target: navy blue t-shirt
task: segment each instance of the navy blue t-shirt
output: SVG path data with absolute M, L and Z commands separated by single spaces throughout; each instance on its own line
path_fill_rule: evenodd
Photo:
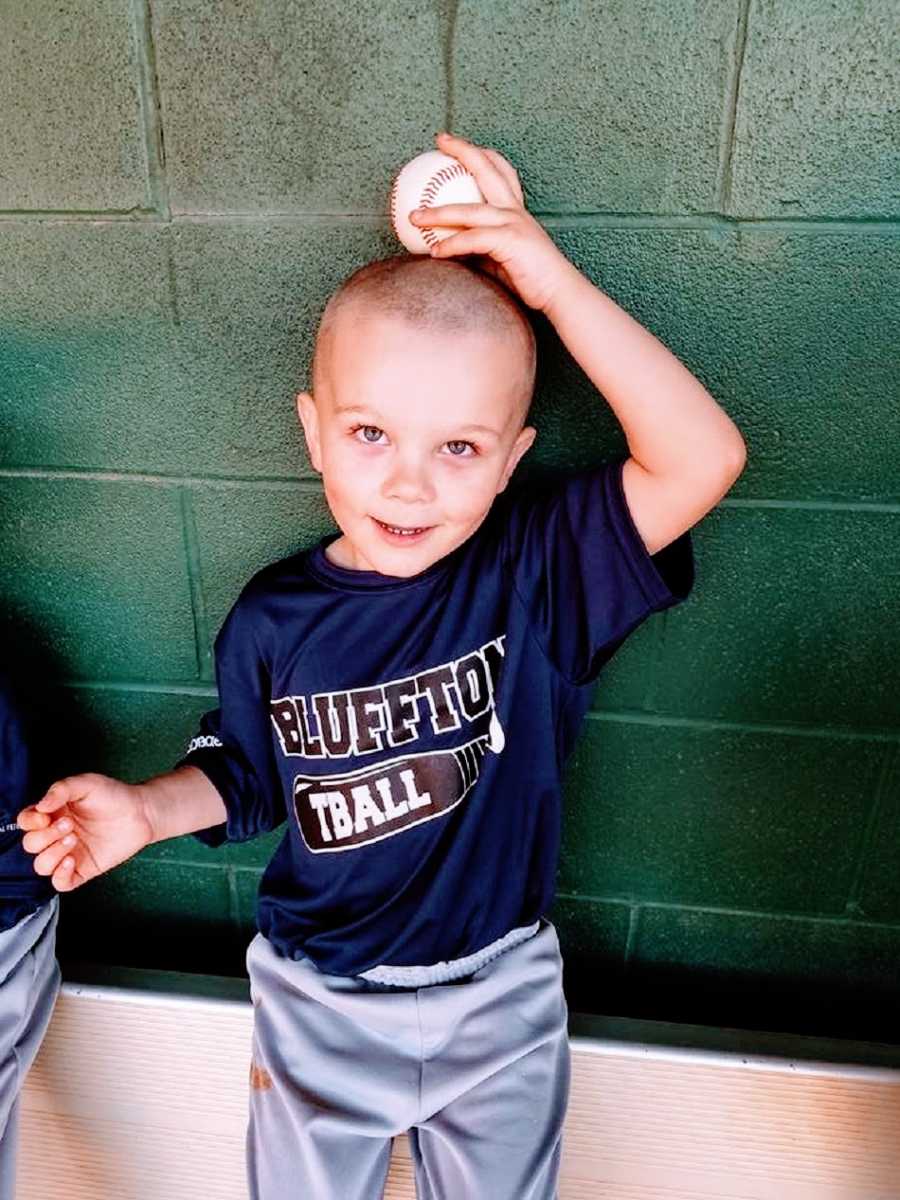
M 22 833 L 15 822 L 20 809 L 41 799 L 46 781 L 36 769 L 32 748 L 34 740 L 29 737 L 23 705 L 7 678 L 0 674 L 0 930 L 9 929 L 49 900 L 54 892 L 48 878 L 37 875 L 33 868 L 34 857 L 22 848 Z
M 614 462 L 540 492 L 498 497 L 484 522 L 463 545 L 415 577 L 404 579 L 337 567 L 324 556 L 327 542 L 264 569 L 244 589 L 217 638 L 215 651 L 220 708 L 206 716 L 183 762 L 201 767 L 224 798 L 228 823 L 198 835 L 209 844 L 250 838 L 287 820 L 287 830 L 261 882 L 258 910 L 259 929 L 284 956 L 307 956 L 321 971 L 352 976 L 377 965 L 427 965 L 468 955 L 547 912 L 553 897 L 560 833 L 561 776 L 604 662 L 647 616 L 685 599 L 694 581 L 691 542 L 687 533 L 651 558 L 633 524 L 622 489 L 622 462 Z

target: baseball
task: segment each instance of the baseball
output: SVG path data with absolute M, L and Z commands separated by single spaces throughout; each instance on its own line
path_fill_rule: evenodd
M 432 229 L 411 224 L 408 215 L 416 209 L 453 204 L 483 203 L 483 197 L 473 176 L 458 160 L 440 151 L 432 150 L 419 155 L 406 164 L 395 178 L 390 194 L 390 213 L 394 231 L 407 250 L 414 254 L 427 254 L 433 245 L 459 231 L 460 227 L 446 226 Z

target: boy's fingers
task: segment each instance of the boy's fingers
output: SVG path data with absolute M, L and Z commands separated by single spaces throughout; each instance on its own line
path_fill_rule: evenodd
M 510 216 L 503 210 L 487 204 L 453 204 L 415 210 L 409 215 L 413 225 L 429 227 L 436 226 L 494 227 L 506 223 Z
M 451 257 L 456 255 L 464 256 L 468 255 L 485 256 L 490 255 L 493 250 L 497 249 L 498 241 L 497 235 L 490 230 L 478 229 L 472 229 L 463 231 L 436 243 L 431 252 L 432 257 Z
M 481 147 L 449 133 L 441 133 L 435 137 L 442 150 L 458 160 L 474 177 L 487 202 L 501 205 L 507 203 L 511 194 L 510 185 L 495 163 Z
M 50 817 L 43 813 L 38 812 L 34 805 L 20 811 L 17 818 L 17 823 L 20 829 L 27 830 L 37 830 L 44 829 L 50 824 Z
M 74 857 L 68 856 L 62 862 L 52 876 L 52 883 L 57 892 L 69 892 L 86 881 L 81 878 L 76 870 Z
M 40 812 L 49 813 L 55 811 L 67 803 L 79 801 L 87 796 L 101 784 L 105 782 L 104 777 L 93 774 L 85 774 L 64 778 L 53 783 L 42 798 L 34 807 Z
M 44 876 L 53 875 L 60 863 L 67 857 L 72 857 L 72 852 L 76 845 L 77 840 L 74 834 L 69 834 L 36 856 L 34 860 L 34 868 L 37 874 Z
M 39 812 L 48 813 L 55 811 L 63 805 L 70 801 L 78 798 L 83 794 L 84 788 L 77 787 L 76 778 L 60 780 L 51 785 L 45 794 L 35 807 Z
M 71 820 L 68 816 L 64 816 L 46 827 L 34 830 L 25 834 L 22 843 L 23 847 L 28 853 L 37 854 L 73 831 L 73 825 Z
M 518 175 L 514 168 L 500 152 L 490 148 L 484 148 L 484 153 L 488 156 L 505 179 L 518 202 L 524 206 L 524 195 Z

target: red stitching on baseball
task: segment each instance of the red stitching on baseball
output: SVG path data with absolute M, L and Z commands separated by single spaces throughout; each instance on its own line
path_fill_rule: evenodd
M 458 162 L 450 166 L 441 168 L 432 175 L 424 186 L 418 207 L 422 208 L 431 207 L 441 188 L 453 178 L 458 177 L 463 177 L 471 174 Z M 396 229 L 397 223 L 397 212 L 399 173 L 394 179 L 390 194 L 390 215 L 392 223 Z M 418 230 L 423 240 L 430 248 L 437 243 L 439 239 L 433 229 L 428 227 L 423 227 Z
M 432 175 L 424 186 L 419 204 L 421 208 L 431 207 L 442 187 L 456 177 L 462 177 L 472 174 L 461 164 L 456 162 L 449 166 L 442 167 Z M 419 231 L 426 245 L 430 248 L 437 244 L 440 239 L 431 227 L 422 227 Z
M 471 174 L 458 162 L 449 166 L 441 168 L 432 175 L 426 183 L 423 189 L 419 207 L 430 207 L 432 202 L 436 197 L 441 188 L 454 177 L 461 177 Z
M 390 214 L 392 223 L 396 229 L 397 222 L 396 218 L 397 214 L 397 185 L 398 177 L 395 177 L 390 194 Z

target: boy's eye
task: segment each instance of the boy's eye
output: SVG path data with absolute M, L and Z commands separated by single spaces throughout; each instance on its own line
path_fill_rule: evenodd
M 468 456 L 466 450 L 470 450 L 472 454 L 476 453 L 475 448 L 472 443 L 460 440 L 453 440 L 446 443 L 451 455 L 458 457 Z
M 354 434 L 361 435 L 363 441 L 370 444 L 376 444 L 384 432 L 377 427 L 371 426 L 359 426 L 354 430 Z

